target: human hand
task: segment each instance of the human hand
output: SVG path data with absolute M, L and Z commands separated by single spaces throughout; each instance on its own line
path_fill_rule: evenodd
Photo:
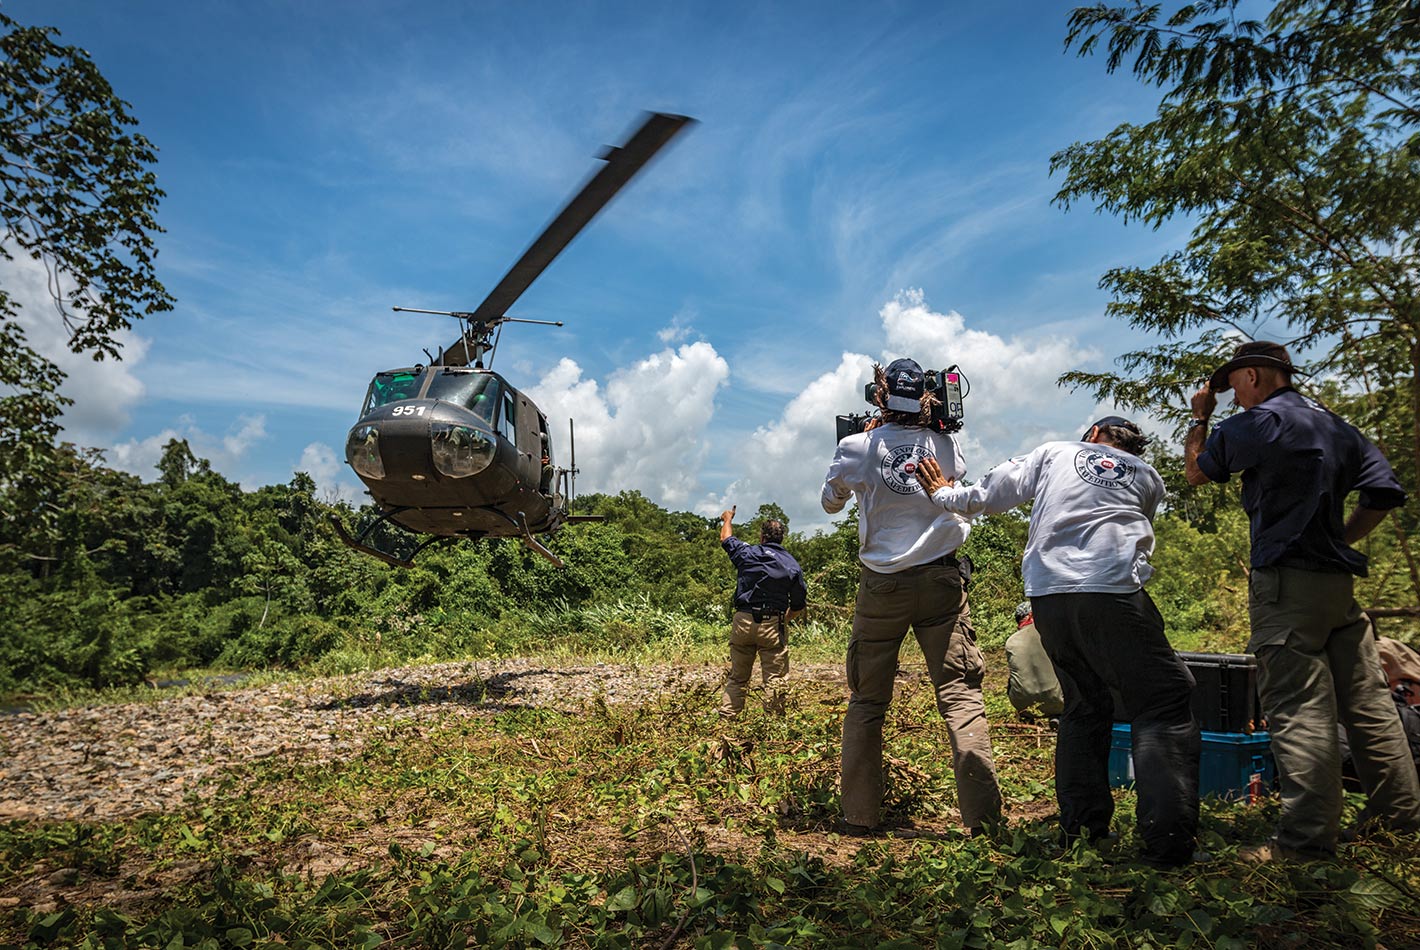
M 722 512 L 721 517 L 722 522 L 729 523 L 733 521 L 733 518 L 737 510 L 737 506 L 732 506 L 732 508 Z
M 1210 418 L 1216 406 L 1217 397 L 1211 388 L 1211 381 L 1205 383 L 1191 398 L 1191 410 L 1194 418 L 1205 419 Z
M 872 430 L 884 424 L 882 418 L 879 416 L 873 416 L 864 423 L 862 431 L 867 432 Z
M 942 488 L 954 486 L 954 478 L 945 476 L 939 464 L 935 458 L 929 456 L 921 459 L 918 463 L 914 474 L 919 483 L 929 495 Z

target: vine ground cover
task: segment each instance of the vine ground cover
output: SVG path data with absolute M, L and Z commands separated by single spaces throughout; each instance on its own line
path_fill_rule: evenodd
M 730 947 L 734 946 L 1163 947 L 1420 946 L 1420 870 L 1412 841 L 1375 838 L 1345 850 L 1337 863 L 1245 867 L 1236 848 L 1265 838 L 1277 816 L 1275 799 L 1255 807 L 1206 801 L 1202 844 L 1213 860 L 1182 872 L 1162 873 L 1133 864 L 1132 794 L 1119 793 L 1121 841 L 1111 853 L 1059 849 L 1053 824 L 1052 739 L 1047 729 L 1012 723 L 1001 691 L 1005 660 L 993 655 L 987 701 L 1011 825 L 992 840 L 968 839 L 957 826 L 947 741 L 919 662 L 909 648 L 887 727 L 887 835 L 865 840 L 836 834 L 838 743 L 846 691 L 841 682 L 796 679 L 782 717 L 752 703 L 738 721 L 719 720 L 714 685 L 690 685 L 639 704 L 609 703 L 597 695 L 576 710 L 505 705 L 467 716 L 477 697 L 456 690 L 400 692 L 381 731 L 348 757 L 274 756 L 226 769 L 176 808 L 126 821 L 11 822 L 0 826 L 0 945 L 20 947 Z

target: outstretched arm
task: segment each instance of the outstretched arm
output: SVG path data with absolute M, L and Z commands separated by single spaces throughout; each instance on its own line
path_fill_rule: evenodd
M 1030 454 L 1012 459 L 994 468 L 985 475 L 980 483 L 967 487 L 953 487 L 953 480 L 946 478 L 935 459 L 922 459 L 915 473 L 919 483 L 928 491 L 931 501 L 947 511 L 970 517 L 1006 511 L 1034 497 L 1042 457 L 1039 449 Z
M 723 542 L 733 536 L 732 523 L 733 517 L 738 507 L 733 505 L 732 508 L 721 513 L 720 541 Z

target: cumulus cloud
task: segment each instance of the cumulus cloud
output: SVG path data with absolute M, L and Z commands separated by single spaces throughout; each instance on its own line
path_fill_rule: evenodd
M 1094 401 L 1058 388 L 1054 380 L 1063 372 L 1097 357 L 1068 338 L 1019 336 L 1007 338 L 969 326 L 961 313 L 932 311 L 919 290 L 901 292 L 879 310 L 882 333 L 872 355 L 844 352 L 837 366 L 814 379 L 786 404 L 779 417 L 749 434 L 741 456 L 756 460 L 721 493 L 702 498 L 695 509 L 708 515 L 736 503 L 741 511 L 754 511 L 760 503 L 772 501 L 784 507 L 796 531 L 826 526 L 830 520 L 819 507 L 819 493 L 835 444 L 835 415 L 866 410 L 861 387 L 871 379 L 871 364 L 908 356 L 935 370 L 957 363 L 972 383 L 965 401 L 966 427 L 958 437 L 968 461 L 970 477 L 1014 454 L 1052 438 L 1076 438 L 1091 418 Z
M 164 447 L 173 439 L 185 439 L 194 455 L 209 460 L 216 471 L 227 472 L 248 453 L 251 448 L 266 439 L 265 416 L 239 416 L 225 434 L 214 435 L 203 430 L 192 417 L 186 415 L 177 419 L 177 424 L 144 439 L 129 439 L 106 448 L 105 457 L 111 466 L 150 480 L 156 477 L 155 472 Z
M 321 442 L 312 442 L 304 448 L 294 471 L 307 473 L 315 481 L 319 496 L 328 502 L 344 501 L 353 504 L 359 504 L 362 489 L 356 486 L 342 457 L 329 445 Z
M 596 380 L 583 378 L 581 366 L 566 357 L 527 391 L 548 416 L 560 466 L 570 463 L 566 438 L 569 418 L 576 421 L 577 466 L 586 474 L 578 480 L 578 492 L 615 492 L 633 487 L 665 507 L 683 508 L 702 492 L 696 475 L 709 450 L 704 433 L 712 418 L 716 393 L 729 377 L 729 366 L 708 342 L 700 341 L 655 353 L 609 376 L 604 389 Z
M 75 402 L 65 411 L 61 420 L 65 431 L 62 438 L 82 445 L 105 447 L 128 424 L 130 410 L 145 396 L 145 387 L 134 372 L 148 352 L 149 342 L 131 331 L 120 331 L 113 336 L 121 348 L 122 360 L 94 361 L 90 356 L 74 354 L 67 347 L 69 336 L 49 294 L 48 275 L 43 265 L 21 252 L 12 260 L 0 259 L 0 283 L 20 308 L 17 319 L 26 334 L 28 345 L 57 364 L 67 375 L 60 392 Z

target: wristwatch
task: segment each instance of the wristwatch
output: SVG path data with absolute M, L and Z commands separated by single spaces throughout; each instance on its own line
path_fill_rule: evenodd
M 1195 418 L 1197 417 L 1191 419 L 1188 425 L 1188 429 L 1192 429 L 1201 426 L 1205 426 L 1209 423 L 1209 418 Z

